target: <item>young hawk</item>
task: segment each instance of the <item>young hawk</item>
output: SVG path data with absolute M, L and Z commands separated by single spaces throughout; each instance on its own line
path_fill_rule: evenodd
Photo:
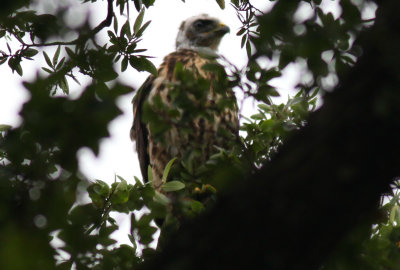
M 203 66 L 211 61 L 209 57 L 204 58 L 202 52 L 206 51 L 215 53 L 222 37 L 229 32 L 229 28 L 217 19 L 204 14 L 187 19 L 181 24 L 176 41 L 176 51 L 166 56 L 158 71 L 158 76 L 151 75 L 140 88 L 132 101 L 134 118 L 131 130 L 131 139 L 136 141 L 136 148 L 138 155 L 143 178 L 146 182 L 148 178 L 148 166 L 151 165 L 153 178 L 153 185 L 158 191 L 162 183 L 162 177 L 165 166 L 172 159 L 176 157 L 178 163 L 190 157 L 197 164 L 204 164 L 219 148 L 228 148 L 228 142 L 237 137 L 238 129 L 237 107 L 235 98 L 231 89 L 216 90 L 215 82 L 218 78 L 214 72 L 203 70 Z M 189 82 L 183 82 L 177 74 L 177 66 L 181 67 L 181 71 L 190 71 Z M 145 115 L 151 113 L 153 118 Z

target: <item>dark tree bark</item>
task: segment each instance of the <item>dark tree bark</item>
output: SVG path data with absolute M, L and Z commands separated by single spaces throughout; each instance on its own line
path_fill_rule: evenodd
M 380 196 L 389 189 L 394 178 L 400 175 L 400 26 L 400 1 L 392 0 L 384 3 L 379 7 L 376 25 L 362 35 L 358 43 L 363 48 L 363 54 L 354 68 L 340 80 L 340 84 L 334 92 L 326 95 L 323 107 L 311 115 L 307 126 L 290 137 L 272 162 L 221 198 L 214 210 L 194 222 L 185 225 L 160 254 L 145 264 L 145 269 L 292 269 L 317 269 L 343 238 L 358 224 L 365 221 L 377 207 Z

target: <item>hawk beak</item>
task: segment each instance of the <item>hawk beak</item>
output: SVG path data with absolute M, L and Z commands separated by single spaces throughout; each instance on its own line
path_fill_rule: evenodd
M 196 45 L 211 48 L 212 50 L 216 50 L 223 36 L 229 32 L 231 32 L 230 31 L 229 27 L 222 23 L 218 21 L 214 21 L 212 28 L 209 32 L 205 32 L 198 34 L 198 37 L 196 41 Z
M 230 32 L 230 28 L 226 25 L 220 22 L 217 29 L 214 31 L 216 32 L 220 34 L 222 35 L 220 36 L 222 36 Z

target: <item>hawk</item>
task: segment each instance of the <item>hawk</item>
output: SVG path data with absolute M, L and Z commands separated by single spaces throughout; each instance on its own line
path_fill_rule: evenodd
M 203 164 L 221 148 L 228 148 L 228 142 L 237 138 L 239 126 L 236 100 L 232 89 L 217 89 L 215 82 L 218 78 L 214 71 L 202 69 L 206 64 L 216 60 L 205 56 L 204 52 L 212 52 L 216 55 L 217 48 L 223 36 L 229 32 L 229 28 L 217 19 L 204 14 L 189 18 L 181 23 L 176 40 L 176 51 L 166 56 L 158 70 L 158 76 L 150 75 L 139 89 L 133 100 L 133 123 L 130 134 L 132 140 L 136 141 L 136 148 L 144 181 L 148 180 L 148 166 L 151 166 L 153 178 L 152 186 L 159 191 L 162 184 L 162 175 L 167 163 L 174 158 L 178 159 L 177 163 L 190 159 L 197 164 Z M 181 77 L 185 77 L 186 72 L 190 72 L 189 80 L 183 81 Z M 195 165 L 190 171 L 192 172 L 199 166 Z M 153 118 L 146 116 L 146 113 L 153 115 Z M 182 70 L 180 77 L 177 70 Z

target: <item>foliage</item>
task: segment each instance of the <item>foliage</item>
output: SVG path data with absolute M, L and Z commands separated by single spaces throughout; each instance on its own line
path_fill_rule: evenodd
M 326 270 L 335 269 L 351 269 L 358 268 L 375 270 L 382 269 L 398 269 L 400 261 L 400 255 L 399 251 L 400 243 L 400 220 L 399 201 L 398 180 L 396 182 L 396 189 L 390 194 L 384 198 L 384 202 L 381 208 L 377 214 L 378 217 L 372 226 L 364 224 L 357 229 L 354 233 L 344 241 L 340 247 L 326 264 L 321 268 Z
M 182 221 L 194 218 L 211 208 L 219 193 L 229 186 L 234 175 L 244 175 L 256 170 L 272 159 L 291 132 L 307 125 L 307 115 L 317 108 L 317 97 L 337 84 L 327 83 L 353 66 L 362 51 L 352 43 L 363 30 L 373 24 L 373 18 L 364 21 L 362 11 L 375 5 L 370 1 L 339 1 L 342 12 L 338 17 L 325 11 L 321 1 L 314 0 L 294 1 L 276 1 L 269 12 L 260 10 L 246 0 L 230 0 L 243 26 L 236 32 L 249 57 L 248 64 L 243 68 L 236 67 L 223 58 L 205 67 L 207 71 L 215 73 L 219 79 L 209 82 L 177 67 L 175 72 L 183 84 L 173 87 L 175 105 L 187 113 L 182 117 L 178 109 L 172 111 L 161 103 L 156 104 L 157 110 L 147 106 L 144 120 L 155 125 L 160 135 L 168 128 L 171 121 L 183 125 L 199 115 L 209 117 L 207 109 L 190 107 L 182 90 L 190 88 L 198 100 L 204 99 L 204 90 L 212 83 L 216 89 L 232 88 L 257 101 L 258 112 L 250 117 L 243 117 L 241 128 L 243 134 L 231 149 L 221 149 L 205 163 L 193 165 L 194 154 L 179 162 L 172 160 L 165 170 L 162 189 L 168 196 L 152 189 L 150 174 L 145 185 L 138 178 L 126 180 L 118 176 L 111 186 L 102 180 L 88 181 L 79 171 L 76 156 L 78 150 L 85 146 L 98 154 L 100 139 L 108 136 L 107 124 L 121 113 L 115 103 L 117 98 L 134 90 L 118 83 L 118 72 L 125 72 L 129 67 L 157 75 L 156 69 L 139 45 L 141 39 L 150 22 L 145 22 L 145 11 L 154 4 L 155 0 L 107 0 L 107 17 L 96 26 L 91 27 L 87 21 L 77 28 L 70 28 L 63 18 L 66 8 L 59 8 L 48 14 L 37 14 L 33 1 L 6 1 L 0 13 L 0 36 L 8 51 L 0 51 L 0 64 L 7 63 L 11 70 L 23 77 L 23 61 L 38 59 L 41 54 L 47 65 L 41 68 L 47 75 L 38 75 L 33 82 L 24 84 L 32 96 L 20 112 L 24 123 L 19 127 L 0 126 L 0 254 L 2 269 L 133 269 L 154 254 L 153 243 L 157 230 L 153 220 L 164 220 L 161 241 L 168 241 L 169 233 L 178 230 Z M 355 239 L 348 240 L 322 269 L 397 269 L 399 261 L 399 196 L 395 191 L 381 209 L 385 219 L 363 225 Z M 298 93 L 283 104 L 274 104 L 274 98 L 280 95 L 278 90 L 270 84 L 273 79 L 281 76 L 283 69 L 291 64 L 300 64 L 309 76 L 298 85 Z M 118 245 L 110 235 L 120 228 L 111 215 L 114 211 L 130 215 L 131 226 L 129 236 L 132 245 Z M 71 79 L 78 83 L 78 74 L 91 79 L 92 83 L 83 89 L 82 96 L 73 100 L 68 98 Z M 308 7 L 313 13 L 307 18 L 299 18 L 298 11 Z M 130 1 L 138 12 L 134 21 L 130 21 Z M 101 34 L 109 39 L 101 45 L 96 37 Z M 115 9 L 129 18 L 122 22 Z M 162 111 L 167 110 L 168 119 L 159 119 Z M 219 7 L 225 8 L 225 0 L 216 0 Z M 276 65 L 265 67 L 266 59 Z M 221 107 L 232 106 L 232 102 L 226 101 Z M 55 48 L 52 56 L 46 49 Z M 119 71 L 115 70 L 115 63 L 119 63 Z M 83 0 L 92 3 L 98 0 Z M 351 253 L 347 247 L 354 247 Z

